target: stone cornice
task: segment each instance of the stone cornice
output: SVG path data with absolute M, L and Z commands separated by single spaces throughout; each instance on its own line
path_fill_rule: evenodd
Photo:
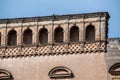
M 60 20 L 69 19 L 69 20 L 73 19 L 77 19 L 84 18 L 84 19 L 98 17 L 105 17 L 106 19 L 107 20 L 108 20 L 110 16 L 109 16 L 108 12 L 95 12 L 97 13 L 93 13 L 79 14 L 75 14 L 61 15 L 47 16 L 33 17 L 19 18 L 4 19 L 0 19 L 0 24 L 13 23 L 19 23 L 24 22 L 22 23 L 30 22 L 34 22 L 38 21 L 39 18 L 39 21 L 53 21 Z

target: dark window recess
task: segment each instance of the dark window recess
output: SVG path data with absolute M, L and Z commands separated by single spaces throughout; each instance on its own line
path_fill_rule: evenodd
M 57 43 L 63 43 L 63 29 L 60 27 L 59 27 L 55 29 L 54 36 L 54 41 Z
M 8 34 L 8 38 L 7 45 L 10 46 L 15 46 L 17 43 L 17 34 L 15 33 L 18 33 L 14 30 L 11 30 Z
M 93 25 L 89 25 L 88 27 L 87 25 L 86 32 L 86 41 L 90 42 L 95 41 L 95 27 Z
M 40 30 L 39 33 L 39 41 L 41 45 L 47 44 L 48 42 L 48 33 L 47 29 L 44 28 Z
M 31 45 L 32 43 L 32 30 L 28 29 L 24 31 L 23 38 L 23 44 L 26 45 Z
M 73 26 L 70 30 L 70 42 L 79 42 L 79 28 L 77 26 Z

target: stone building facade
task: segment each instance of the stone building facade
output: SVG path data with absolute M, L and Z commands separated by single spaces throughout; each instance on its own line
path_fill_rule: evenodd
M 96 80 L 94 79 L 101 80 L 111 80 L 115 79 L 120 80 L 120 62 L 119 56 L 120 50 L 119 39 L 107 39 L 108 23 L 109 18 L 109 14 L 106 12 L 100 12 L 96 13 L 79 14 L 65 15 L 55 15 L 51 16 L 35 17 L 22 18 L 8 19 L 0 19 L 0 80 L 91 80 Z

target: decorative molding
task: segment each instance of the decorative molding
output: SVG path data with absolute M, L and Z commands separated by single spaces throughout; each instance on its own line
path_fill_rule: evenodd
M 0 58 L 16 57 L 27 56 L 37 56 L 42 55 L 40 56 L 51 55 L 55 55 L 72 54 L 91 53 L 101 52 L 105 52 L 106 50 L 106 37 L 104 37 L 106 34 L 106 30 L 104 33 L 104 29 L 107 27 L 105 26 L 107 25 L 103 24 L 103 30 L 102 28 L 103 33 L 101 32 L 100 31 L 99 35 L 102 35 L 98 37 L 103 37 L 103 39 L 94 39 L 98 41 L 90 42 L 89 43 L 85 41 L 85 29 L 87 24 L 91 22 L 91 24 L 94 24 L 95 21 L 99 22 L 103 20 L 104 22 L 105 24 L 106 22 L 107 20 L 108 22 L 109 16 L 108 12 L 98 12 L 94 13 L 78 14 L 59 15 L 50 16 L 32 17 L 21 18 L 5 19 L 0 19 L 0 26 L 1 34 L 3 35 L 1 38 L 0 54 Z M 63 37 L 65 41 L 64 42 L 59 44 L 54 42 L 54 29 L 56 26 L 57 25 L 61 25 L 60 28 L 61 26 L 64 30 L 64 34 L 63 32 L 64 37 Z M 18 35 L 17 36 L 17 45 L 15 46 L 9 46 L 7 45 L 7 41 L 8 35 L 7 37 L 7 32 L 12 29 L 13 27 L 16 31 Z M 70 42 L 70 32 L 69 28 L 73 26 L 73 25 L 77 25 L 80 31 L 79 32 L 79 42 L 73 43 Z M 38 32 L 44 25 L 47 30 L 48 30 L 48 44 L 46 45 L 41 45 L 38 40 L 39 36 L 39 32 Z M 32 31 L 32 44 L 30 45 L 24 45 L 23 40 L 23 34 L 26 29 L 26 28 L 30 28 Z M 105 40 L 103 43 L 102 40 Z M 94 26 L 97 26 L 97 22 L 96 25 Z M 95 32 L 98 33 L 98 31 Z M 95 36 L 97 35 L 96 33 Z M 80 35 L 81 33 L 81 37 Z M 81 24 L 83 25 L 80 25 Z
M 0 80 L 4 80 L 8 79 L 6 80 L 10 79 L 9 80 L 13 79 L 12 74 L 9 72 L 5 70 L 1 69 L 0 70 Z
M 109 68 L 109 73 L 112 75 L 120 75 L 120 63 L 115 63 L 117 64 L 112 65 L 110 69 Z
M 57 66 L 59 67 L 56 67 L 50 70 L 50 72 L 48 74 L 49 77 L 53 79 L 57 79 L 60 78 L 58 79 L 63 78 L 73 78 L 74 76 L 71 70 L 67 68 L 62 66 Z
M 53 21 L 59 20 L 70 19 L 68 20 L 74 19 L 78 19 L 83 18 L 87 19 L 88 18 L 101 17 L 106 17 L 108 20 L 110 16 L 109 16 L 108 12 L 94 12 L 96 13 L 91 13 L 77 14 L 73 14 L 61 15 L 57 15 L 54 19 L 54 16 L 45 16 L 37 17 L 33 17 L 19 18 L 5 19 L 0 19 L 0 24 L 5 24 L 6 22 L 6 20 L 8 20 L 8 24 L 11 23 L 20 23 L 24 18 L 24 23 L 29 22 L 33 22 L 37 21 L 38 18 L 40 21 L 51 21 L 55 20 Z
M 38 46 L 22 46 L 24 47 L 19 46 L 15 47 L 15 46 L 6 48 L 2 47 L 4 48 L 0 48 L 0 58 L 19 57 L 34 56 L 39 56 L 52 55 L 56 55 L 71 54 L 77 54 L 88 53 L 105 52 L 106 50 L 106 43 L 104 42 L 93 42 L 91 43 L 77 43 L 63 44 L 65 43 L 61 44 L 52 45 Z

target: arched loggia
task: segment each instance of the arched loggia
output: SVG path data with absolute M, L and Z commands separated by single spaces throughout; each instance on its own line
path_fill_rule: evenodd
M 17 43 L 17 32 L 14 30 L 12 30 L 8 32 L 8 36 L 7 45 L 10 46 L 15 46 Z
M 41 45 L 43 44 L 47 44 L 48 42 L 48 30 L 46 28 L 42 28 L 39 32 L 39 41 Z
M 95 27 L 93 25 L 89 25 L 86 27 L 86 31 L 85 38 L 86 36 L 86 41 L 90 42 L 95 41 Z
M 31 45 L 32 43 L 32 30 L 30 29 L 26 29 L 23 34 L 23 44 L 26 45 Z
M 73 26 L 70 30 L 70 42 L 79 42 L 79 28 L 77 26 Z
M 57 27 L 54 32 L 54 42 L 59 43 L 63 43 L 63 28 L 59 27 Z

